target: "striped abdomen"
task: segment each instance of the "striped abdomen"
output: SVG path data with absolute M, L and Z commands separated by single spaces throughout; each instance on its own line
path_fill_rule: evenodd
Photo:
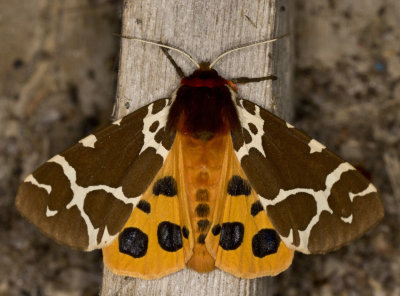
M 195 243 L 193 255 L 189 261 L 188 266 L 200 272 L 206 272 L 214 269 L 215 262 L 208 252 L 205 245 L 205 238 L 210 229 L 220 186 L 224 156 L 225 156 L 226 143 L 229 139 L 228 134 L 218 134 L 208 141 L 199 140 L 189 136 L 182 136 L 183 165 L 184 167 L 185 189 L 188 200 L 188 204 Z

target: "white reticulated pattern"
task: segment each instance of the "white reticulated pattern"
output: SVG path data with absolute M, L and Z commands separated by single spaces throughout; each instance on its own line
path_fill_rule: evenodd
M 249 133 L 251 137 L 251 142 L 242 145 L 238 151 L 235 152 L 240 162 L 244 156 L 248 155 L 251 148 L 256 148 L 265 158 L 266 156 L 264 150 L 262 146 L 262 138 L 264 134 L 264 121 L 260 115 L 260 108 L 255 105 L 255 114 L 248 112 L 243 106 L 243 100 L 239 99 L 241 106 L 236 104 L 240 122 L 242 127 L 246 129 Z M 249 125 L 250 123 L 256 126 L 257 130 L 256 135 L 252 133 Z M 234 91 L 229 88 L 231 92 L 231 96 L 234 103 L 235 101 L 236 95 Z
M 152 114 L 154 103 L 148 106 L 148 111 L 147 115 L 143 118 L 144 127 L 143 125 L 144 144 L 139 154 L 139 155 L 147 149 L 151 147 L 155 149 L 157 154 L 163 157 L 164 162 L 169 151 L 161 144 L 156 142 L 155 137 L 160 130 L 166 126 L 166 124 L 170 107 L 169 100 L 166 100 L 166 106 L 159 111 L 155 114 Z M 154 132 L 150 131 L 150 128 L 155 121 L 159 123 L 157 128 Z
M 97 236 L 100 229 L 94 227 L 88 215 L 84 210 L 84 202 L 88 193 L 98 190 L 102 190 L 113 195 L 117 199 L 127 204 L 132 204 L 134 208 L 142 196 L 134 197 L 128 197 L 124 194 L 121 186 L 116 188 L 104 185 L 97 185 L 84 187 L 77 184 L 76 170 L 70 165 L 64 157 L 60 155 L 56 155 L 51 159 L 48 162 L 56 163 L 62 167 L 64 174 L 70 182 L 73 195 L 72 199 L 65 208 L 69 209 L 74 206 L 77 206 L 81 216 L 85 222 L 87 228 L 88 238 L 89 238 L 88 251 L 106 246 L 114 240 L 117 235 L 110 236 L 106 226 L 102 237 L 101 242 L 97 244 Z M 40 188 L 44 188 L 50 194 L 49 185 L 40 184 L 32 177 L 27 178 L 24 182 L 29 182 Z M 57 211 L 52 211 L 47 208 L 46 215 L 49 217 L 57 215 Z
M 281 189 L 276 197 L 272 199 L 267 199 L 260 196 L 258 197 L 264 207 L 276 205 L 290 197 L 298 193 L 305 193 L 314 197 L 317 209 L 315 216 L 310 221 L 306 228 L 302 231 L 298 230 L 300 241 L 299 246 L 295 247 L 295 249 L 304 253 L 310 253 L 308 245 L 310 234 L 314 226 L 318 223 L 320 216 L 323 211 L 326 211 L 333 214 L 333 210 L 329 207 L 328 199 L 331 194 L 331 191 L 334 185 L 340 180 L 343 173 L 352 170 L 356 169 L 347 162 L 342 163 L 328 175 L 325 180 L 325 189 L 316 191 L 310 188 L 298 188 L 287 190 Z M 372 192 L 376 192 L 376 188 L 370 183 L 367 188 L 360 192 L 354 193 L 349 192 L 349 198 L 352 203 L 355 196 L 364 196 Z M 289 235 L 286 237 L 281 236 L 281 238 L 287 246 L 293 245 L 293 229 L 290 229 Z M 345 217 L 339 217 L 346 223 L 351 223 L 353 219 L 352 215 Z
M 46 190 L 48 194 L 50 194 L 52 189 L 53 188 L 49 185 L 41 184 L 36 180 L 32 174 L 25 178 L 24 182 L 30 183 L 40 188 L 42 188 Z

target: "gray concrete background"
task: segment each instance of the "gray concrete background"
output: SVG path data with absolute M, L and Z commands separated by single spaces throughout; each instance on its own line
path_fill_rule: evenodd
M 13 205 L 16 191 L 20 181 L 39 164 L 76 141 L 95 128 L 108 122 L 113 106 L 119 40 L 110 35 L 120 30 L 120 3 L 116 1 L 96 0 L 70 0 L 64 1 L 36 0 L 0 1 L 0 255 L 0 295 L 97 295 L 101 281 L 101 256 L 99 252 L 83 253 L 58 245 L 45 237 L 20 217 Z M 373 180 L 384 200 L 386 215 L 382 223 L 360 239 L 336 252 L 325 255 L 296 255 L 292 267 L 271 281 L 270 295 L 400 295 L 400 237 L 399 233 L 400 189 L 400 2 L 395 0 L 366 0 L 362 1 L 340 0 L 297 0 L 295 26 L 296 56 L 294 88 L 295 115 L 292 122 L 358 167 Z

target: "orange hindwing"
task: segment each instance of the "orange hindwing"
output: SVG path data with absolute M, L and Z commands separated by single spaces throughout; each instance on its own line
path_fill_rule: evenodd
M 118 238 L 109 246 L 103 249 L 104 262 L 114 273 L 148 279 L 158 278 L 181 269 L 187 266 L 199 272 L 207 272 L 217 267 L 238 276 L 246 278 L 277 274 L 290 266 L 293 256 L 293 251 L 288 249 L 280 240 L 265 212 L 259 206 L 257 195 L 251 188 L 233 150 L 230 134 L 218 135 L 209 141 L 198 140 L 178 133 L 167 159 L 128 220 Z

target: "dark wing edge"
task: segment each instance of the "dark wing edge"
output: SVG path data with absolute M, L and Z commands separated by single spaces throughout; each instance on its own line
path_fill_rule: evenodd
M 142 194 L 150 184 L 165 161 L 174 140 L 174 135 L 164 133 L 171 99 L 160 99 L 116 121 L 104 128 L 86 137 L 73 146 L 50 159 L 26 178 L 19 188 L 16 199 L 16 205 L 21 214 L 40 229 L 43 233 L 60 243 L 78 249 L 88 251 L 106 246 L 114 240 L 128 219 L 133 209 L 139 202 Z
M 273 225 L 287 246 L 303 253 L 323 253 L 337 249 L 355 239 L 376 225 L 384 217 L 384 211 L 381 199 L 375 187 L 351 165 L 329 150 L 323 145 L 283 120 L 257 105 L 249 101 L 241 99 L 235 100 L 242 127 L 242 133 L 232 132 L 232 138 L 236 154 L 252 186 L 258 194 L 259 198 Z

